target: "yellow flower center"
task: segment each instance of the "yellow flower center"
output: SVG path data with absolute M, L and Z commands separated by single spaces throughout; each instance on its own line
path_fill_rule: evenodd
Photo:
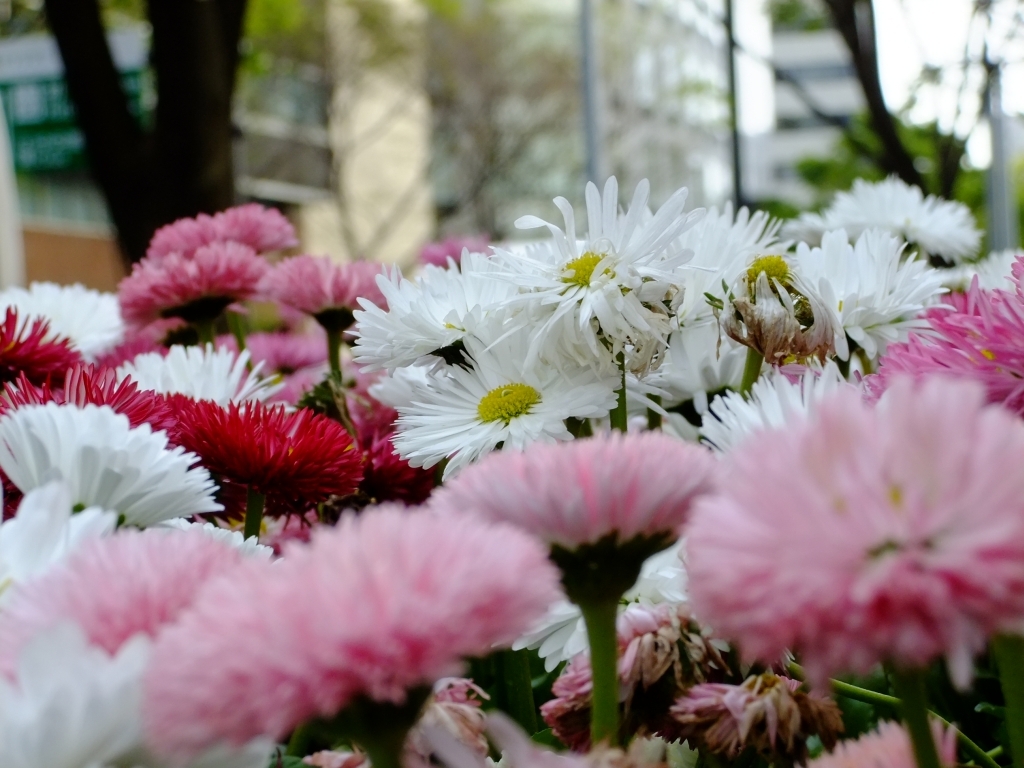
M 562 281 L 569 284 L 573 284 L 583 287 L 589 287 L 593 273 L 596 267 L 605 256 L 604 254 L 587 251 L 581 256 L 567 263 L 564 271 L 574 273 L 570 276 L 566 276 L 562 277 Z
M 777 255 L 767 255 L 756 258 L 747 270 L 747 279 L 748 285 L 753 286 L 762 272 L 766 273 L 770 285 L 774 287 L 774 281 L 778 280 L 782 285 L 787 286 L 790 274 L 788 266 L 783 256 Z
M 496 388 L 487 393 L 481 400 L 478 406 L 478 414 L 481 421 L 485 422 L 493 422 L 502 421 L 507 425 L 515 418 L 529 413 L 531 408 L 541 400 L 541 395 L 536 389 L 524 383 L 511 383 Z

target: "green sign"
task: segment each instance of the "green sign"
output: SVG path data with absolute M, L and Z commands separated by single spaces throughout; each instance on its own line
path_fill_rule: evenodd
M 85 163 L 84 139 L 76 123 L 73 107 L 69 99 L 63 78 L 42 79 L 0 83 L 0 92 L 7 121 L 15 167 L 17 171 L 51 171 L 83 167 Z M 121 72 L 123 87 L 132 113 L 139 118 L 143 118 L 143 93 L 145 72 L 141 71 Z

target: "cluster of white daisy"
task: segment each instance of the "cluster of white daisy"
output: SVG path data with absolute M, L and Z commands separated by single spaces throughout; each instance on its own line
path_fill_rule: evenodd
M 578 236 L 576 212 L 564 197 L 554 200 L 565 224 L 561 227 L 530 215 L 516 221 L 520 229 L 547 228 L 549 238 L 528 245 L 494 246 L 491 253 L 465 253 L 460 265 L 428 266 L 411 279 L 395 270 L 377 280 L 388 301 L 387 310 L 365 302 L 356 315 L 354 359 L 367 370 L 388 372 L 370 391 L 399 412 L 394 446 L 414 466 L 430 467 L 443 463 L 445 477 L 495 448 L 520 449 L 535 441 L 567 440 L 590 431 L 648 418 L 684 438 L 698 439 L 708 419 L 719 425 L 726 406 L 708 408 L 713 398 L 740 389 L 755 351 L 758 374 L 761 360 L 775 367 L 798 363 L 820 372 L 823 364 L 834 358 L 844 373 L 870 370 L 887 346 L 921 326 L 920 314 L 945 291 L 943 271 L 930 266 L 925 254 L 961 259 L 978 245 L 972 218 L 962 205 L 929 198 L 893 178 L 875 185 L 862 183 L 818 218 L 812 242 L 779 241 L 780 224 L 763 213 L 685 209 L 686 188 L 678 190 L 655 214 L 647 207 L 649 186 L 642 181 L 628 206 L 621 209 L 614 177 L 600 193 L 593 183 L 586 187 L 587 232 Z M 933 242 L 925 237 L 938 219 L 950 230 Z M 804 217 L 792 231 L 810 232 L 812 219 Z M 775 373 L 767 381 L 790 387 L 787 377 Z M 875 214 L 881 210 L 900 213 L 886 218 Z

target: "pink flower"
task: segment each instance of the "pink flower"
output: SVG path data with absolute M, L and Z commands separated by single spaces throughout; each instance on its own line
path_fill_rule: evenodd
M 126 335 L 123 342 L 97 358 L 97 365 L 108 368 L 116 368 L 125 363 L 133 360 L 138 355 L 153 352 L 159 352 L 165 356 L 168 350 L 160 342 L 166 337 L 168 331 L 177 326 L 184 326 L 183 321 L 176 319 L 160 320 L 142 327 L 136 326 L 129 326 L 126 331 Z
M 490 239 L 485 236 L 477 235 L 475 236 L 455 236 L 449 237 L 442 241 L 429 243 L 422 247 L 419 257 L 420 263 L 447 268 L 449 259 L 454 261 L 456 265 L 460 264 L 464 248 L 475 253 L 486 253 Z
M 180 532 L 152 529 L 145 531 L 128 530 L 84 544 L 67 559 L 39 578 L 17 586 L 0 616 L 0 670 L 7 675 L 13 674 L 20 649 L 39 632 L 66 620 L 72 620 L 80 626 L 90 642 L 113 654 L 130 638 L 140 632 L 155 636 L 191 604 L 200 588 L 213 577 L 231 571 L 239 565 L 241 557 L 237 550 L 198 532 Z
M 186 257 L 191 257 L 198 248 L 215 243 L 233 242 L 248 246 L 259 254 L 297 245 L 294 229 L 289 221 L 276 209 L 268 209 L 256 204 L 248 204 L 226 210 L 213 216 L 201 213 L 194 218 L 184 218 L 158 229 L 151 240 L 146 256 L 157 259 L 176 253 Z
M 930 328 L 925 332 L 911 335 L 906 343 L 891 345 L 881 361 L 879 373 L 866 379 L 869 390 L 878 398 L 895 377 L 910 375 L 917 379 L 936 374 L 978 381 L 985 387 L 988 401 L 1001 404 L 1024 416 L 1024 300 L 1020 295 L 1002 290 L 982 291 L 975 280 L 967 295 L 954 294 L 947 298 L 948 304 L 927 310 L 925 316 Z
M 801 423 L 755 435 L 727 457 L 721 494 L 701 501 L 686 532 L 691 596 L 696 614 L 723 636 L 737 640 L 745 657 L 774 663 L 788 648 L 799 654 L 815 684 L 840 671 L 865 673 L 883 659 L 916 668 L 944 655 L 954 681 L 965 686 L 972 675 L 972 656 L 983 648 L 990 633 L 1024 616 L 1024 472 L 1024 424 L 1001 408 L 983 405 L 985 391 L 975 383 L 950 381 L 938 377 L 917 385 L 909 379 L 895 380 L 876 409 L 863 402 L 855 392 L 837 391 Z
M 615 534 L 622 543 L 639 536 L 674 535 L 687 518 L 694 500 L 711 490 L 716 461 L 707 450 L 653 431 L 635 435 L 608 434 L 584 440 L 553 444 L 534 444 L 522 452 L 512 451 L 495 452 L 465 470 L 436 493 L 438 506 L 454 510 L 465 510 L 493 520 L 513 523 L 549 543 L 572 549 Z
M 366 755 L 360 752 L 328 751 L 324 750 L 303 758 L 302 762 L 315 768 L 365 768 L 369 762 Z
M 251 333 L 246 339 L 246 345 L 254 363 L 263 362 L 265 371 L 289 374 L 306 368 L 319 366 L 327 362 L 326 338 L 318 328 L 316 333 Z
M 463 657 L 488 653 L 496 645 L 509 643 L 537 619 L 557 596 L 556 576 L 541 546 L 513 529 L 473 520 L 386 506 L 344 517 L 335 529 L 315 529 L 309 546 L 291 545 L 277 564 L 247 562 L 229 577 L 209 584 L 191 610 L 157 640 L 146 684 L 145 716 L 153 745 L 163 754 L 187 757 L 222 739 L 238 745 L 259 734 L 282 736 L 311 717 L 334 715 L 357 696 L 399 704 L 405 701 L 406 691 L 460 671 Z
M 857 739 L 840 742 L 833 751 L 809 762 L 810 768 L 916 768 L 917 764 L 909 736 L 902 725 L 891 721 L 878 723 L 877 730 L 866 734 Z M 950 767 L 956 765 L 956 731 L 952 726 L 944 730 L 938 722 L 932 722 L 932 728 L 941 764 Z
M 134 266 L 132 273 L 119 284 L 119 298 L 123 317 L 129 323 L 143 325 L 159 318 L 178 317 L 190 322 L 213 321 L 230 303 L 254 297 L 259 282 L 269 268 L 268 263 L 247 246 L 230 242 L 212 244 L 198 248 L 191 258 L 175 253 L 156 259 L 148 256 Z
M 260 332 L 249 334 L 245 341 L 253 363 L 263 363 L 262 372 L 266 375 L 277 373 L 282 375 L 284 386 L 270 398 L 270 402 L 281 402 L 295 405 L 303 394 L 324 379 L 328 371 L 326 338 L 322 330 L 317 327 L 314 333 L 296 333 L 282 332 L 268 333 Z M 218 344 L 237 352 L 237 344 L 233 336 L 218 337 Z
M 283 260 L 268 273 L 261 284 L 261 295 L 313 316 L 321 323 L 335 315 L 343 314 L 351 325 L 353 311 L 360 308 L 357 299 L 362 298 L 386 309 L 386 300 L 376 283 L 376 277 L 382 273 L 381 265 L 373 262 L 359 261 L 340 264 L 325 256 L 300 255 Z
M 327 366 L 319 367 L 314 367 L 302 369 L 293 373 L 283 375 L 283 386 L 270 398 L 270 402 L 285 403 L 291 405 L 297 405 L 303 396 L 323 380 L 328 372 Z
M 266 208 L 258 204 L 252 203 L 227 209 L 213 216 L 218 240 L 224 242 L 236 242 L 249 246 L 259 254 L 296 246 L 298 242 L 293 226 L 281 212 L 273 208 Z

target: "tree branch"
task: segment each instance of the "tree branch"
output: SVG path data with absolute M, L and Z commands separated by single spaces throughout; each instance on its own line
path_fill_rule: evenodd
M 867 103 L 872 126 L 884 149 L 880 162 L 884 171 L 896 174 L 906 182 L 924 188 L 923 179 L 914 165 L 914 161 L 898 134 L 895 121 L 886 106 L 880 82 L 873 16 L 873 0 L 824 0 L 832 15 L 834 25 L 842 36 L 848 48 Z
M 123 251 L 128 255 L 144 250 L 151 231 L 139 237 L 137 222 L 143 215 L 143 201 L 151 181 L 148 142 L 137 120 L 131 113 L 107 41 L 97 0 L 46 0 L 45 7 L 49 26 L 57 42 L 64 63 L 66 84 L 85 143 L 92 171 L 108 202 L 111 215 L 118 232 Z

